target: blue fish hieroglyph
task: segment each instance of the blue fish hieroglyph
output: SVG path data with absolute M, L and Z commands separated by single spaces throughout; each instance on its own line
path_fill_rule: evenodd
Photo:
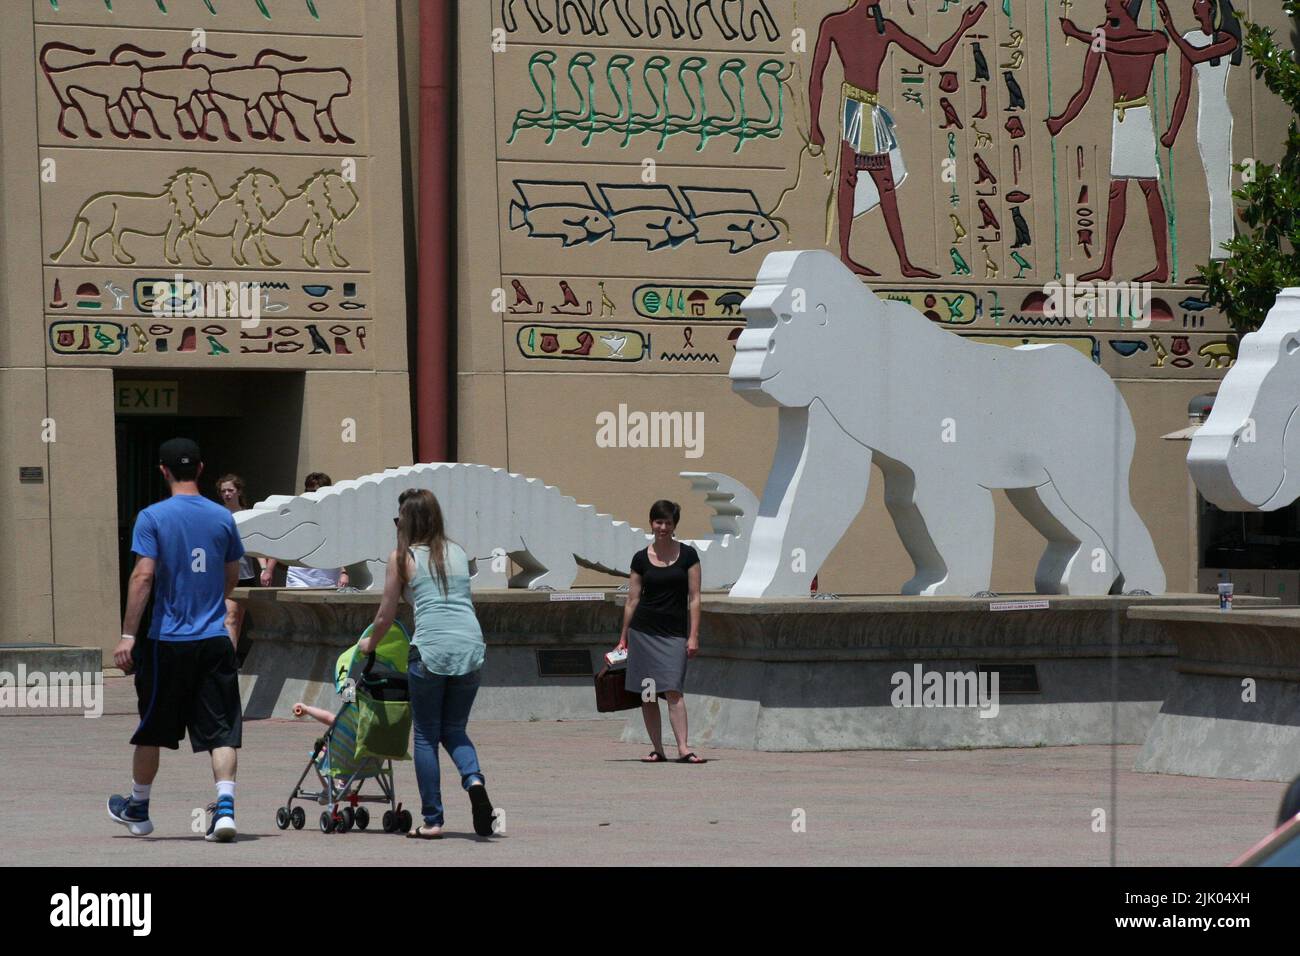
M 778 234 L 777 226 L 760 208 L 753 191 L 745 189 L 699 188 L 683 187 L 681 191 L 697 229 L 696 241 L 701 243 L 724 242 L 729 244 L 729 251 L 733 254 L 745 251 L 755 245 L 775 239 Z
M 527 227 L 529 237 L 562 239 L 565 247 L 585 242 L 595 242 L 612 231 L 613 227 L 608 217 L 600 209 L 588 186 L 583 183 L 567 183 L 516 181 L 515 186 L 519 198 L 511 201 L 509 208 L 509 229 L 514 230 Z
M 518 196 L 509 205 L 509 229 L 527 229 L 528 237 L 561 239 L 565 247 L 597 242 L 608 236 L 612 242 L 643 242 L 649 252 L 678 247 L 691 240 L 702 244 L 725 243 L 732 255 L 777 238 L 779 230 L 762 206 L 753 190 L 705 187 L 674 187 L 654 184 L 596 184 L 594 189 L 584 182 L 514 181 Z
M 542 49 L 533 54 L 528 61 L 529 80 L 539 99 L 538 107 L 518 109 L 506 145 L 512 144 L 523 129 L 547 129 L 546 145 L 553 143 L 561 131 L 574 130 L 584 134 L 582 145 L 587 147 L 598 134 L 621 134 L 620 148 L 628 148 L 633 138 L 645 134 L 658 135 L 656 150 L 663 150 L 671 137 L 681 134 L 696 137 L 696 152 L 702 151 L 712 139 L 733 139 L 733 152 L 738 152 L 751 139 L 779 139 L 784 129 L 784 91 L 794 66 L 777 59 L 764 59 L 749 73 L 750 62 L 736 56 L 725 60 L 710 74 L 710 61 L 702 55 L 689 55 L 675 65 L 671 56 L 652 54 L 639 67 L 637 57 L 626 53 L 611 54 L 601 70 L 599 58 L 589 51 L 577 51 L 568 60 L 563 75 L 575 98 L 570 102 L 556 70 L 560 58 L 555 51 Z M 751 114 L 755 88 L 764 105 Z
M 613 227 L 612 241 L 644 242 L 648 250 L 653 251 L 666 247 L 675 247 L 696 236 L 697 228 L 670 187 L 658 185 L 599 185 L 598 190 L 610 214 Z

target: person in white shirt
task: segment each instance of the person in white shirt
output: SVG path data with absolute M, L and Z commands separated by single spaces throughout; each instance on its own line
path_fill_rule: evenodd
M 349 578 L 346 568 L 326 569 L 291 566 L 286 571 L 286 587 L 291 588 L 336 588 L 349 586 Z M 328 474 L 320 472 L 313 472 L 304 478 L 304 493 L 314 492 L 321 488 L 332 485 L 332 480 Z M 272 576 L 275 566 L 275 561 L 269 561 L 263 570 L 261 577 L 263 586 L 270 586 Z

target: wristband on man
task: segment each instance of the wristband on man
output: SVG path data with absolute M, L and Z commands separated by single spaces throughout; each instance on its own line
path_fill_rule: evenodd
M 123 633 L 120 638 L 123 640 L 135 641 L 135 635 Z

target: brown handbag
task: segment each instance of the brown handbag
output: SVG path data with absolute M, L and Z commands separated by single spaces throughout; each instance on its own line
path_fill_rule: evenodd
M 594 678 L 597 711 L 601 713 L 608 713 L 622 711 L 640 707 L 642 698 L 636 693 L 625 689 L 625 668 L 612 669 L 606 662 Z

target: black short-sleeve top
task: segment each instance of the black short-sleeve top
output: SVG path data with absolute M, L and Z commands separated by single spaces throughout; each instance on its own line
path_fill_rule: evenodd
M 631 561 L 631 570 L 641 576 L 642 584 L 639 601 L 629 626 L 645 634 L 686 638 L 689 634 L 688 599 L 689 589 L 688 570 L 699 562 L 698 552 L 690 545 L 680 544 L 680 553 L 676 562 L 666 568 L 653 565 L 647 555 L 648 548 L 637 552 Z

